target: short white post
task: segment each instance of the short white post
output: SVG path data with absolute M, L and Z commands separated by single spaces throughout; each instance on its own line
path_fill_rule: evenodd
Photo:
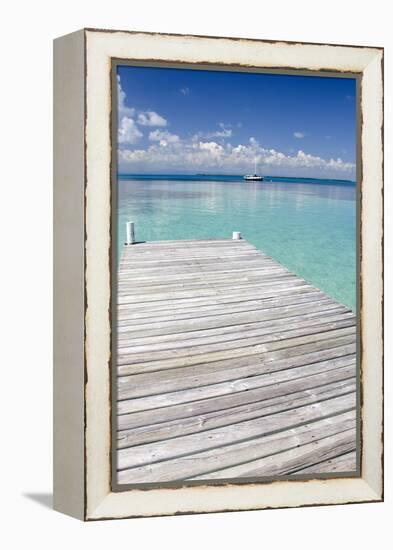
M 135 243 L 134 223 L 135 222 L 127 222 L 126 225 L 126 245 L 131 245 Z
M 241 237 L 241 232 L 237 231 L 234 231 L 232 234 L 232 239 L 235 240 L 239 240 L 243 237 Z

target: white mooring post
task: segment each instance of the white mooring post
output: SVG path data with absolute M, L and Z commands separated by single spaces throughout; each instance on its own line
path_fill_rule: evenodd
M 241 237 L 241 232 L 237 231 L 234 231 L 232 234 L 232 239 L 235 240 L 239 240 L 243 237 Z
M 135 243 L 134 223 L 135 222 L 127 222 L 126 225 L 126 245 L 131 245 Z

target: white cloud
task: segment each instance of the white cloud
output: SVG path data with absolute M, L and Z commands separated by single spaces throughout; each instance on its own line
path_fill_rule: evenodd
M 155 130 L 150 132 L 149 137 L 150 141 L 158 141 L 160 145 L 165 147 L 169 144 L 171 143 L 175 143 L 179 142 L 179 136 L 175 134 L 173 134 L 168 131 L 162 131 L 157 129 Z
M 141 139 L 143 135 L 141 131 L 137 127 L 134 120 L 131 117 L 123 116 L 119 122 L 118 133 L 118 140 L 119 144 L 128 144 L 132 145 L 136 143 Z
M 219 124 L 220 130 L 216 132 L 211 136 L 214 137 L 218 137 L 227 138 L 232 137 L 232 130 L 229 126 L 224 124 L 225 123 L 220 122 Z
M 262 174 L 274 174 L 283 175 L 287 174 L 320 177 L 334 177 L 353 178 L 355 174 L 355 164 L 346 162 L 339 158 L 335 159 L 326 159 L 299 150 L 292 154 L 285 154 L 279 151 L 262 147 L 255 138 L 251 137 L 247 143 L 234 145 L 229 143 L 221 144 L 213 140 L 198 140 L 192 139 L 182 140 L 177 136 L 168 132 L 156 130 L 149 134 L 152 144 L 144 149 L 133 150 L 129 148 L 119 151 L 119 158 L 120 168 L 125 170 L 188 171 L 205 172 L 211 170 L 216 172 L 245 174 L 254 166 L 254 159 L 257 158 L 259 170 Z
M 139 112 L 137 118 L 137 123 L 144 126 L 152 126 L 163 127 L 167 126 L 167 120 L 163 117 L 154 111 L 145 111 L 143 112 Z
M 249 144 L 250 142 L 251 147 L 255 148 L 259 147 L 259 143 L 258 142 L 254 137 L 250 137 L 249 140 Z
M 213 171 L 225 173 L 247 173 L 257 157 L 260 173 L 283 175 L 287 173 L 295 175 L 315 175 L 319 177 L 355 177 L 355 164 L 344 161 L 340 158 L 325 159 L 307 153 L 302 150 L 287 155 L 279 151 L 262 147 L 254 137 L 250 137 L 247 143 L 234 145 L 224 140 L 233 137 L 231 125 L 220 122 L 217 129 L 211 132 L 199 132 L 189 139 L 181 139 L 178 135 L 158 128 L 167 126 L 167 120 L 153 110 L 139 111 L 127 105 L 127 98 L 118 77 L 118 113 L 119 117 L 118 142 L 122 147 L 118 150 L 120 170 L 159 170 Z M 149 133 L 150 145 L 137 149 L 133 148 L 142 138 L 143 134 L 139 126 L 157 127 Z M 304 132 L 297 131 L 293 134 L 298 140 L 306 136 Z
M 120 77 L 118 74 L 117 78 L 118 84 L 117 82 L 118 94 L 118 112 L 119 118 L 120 120 L 123 116 L 132 117 L 133 117 L 135 113 L 135 109 L 133 108 L 127 107 L 125 104 L 126 99 L 126 95 L 121 85 Z
M 211 141 L 213 142 L 199 142 L 198 146 L 201 151 L 207 151 L 212 157 L 216 157 L 221 155 L 224 151 L 224 148 L 220 145 L 215 142 Z
M 143 135 L 137 127 L 134 120 L 135 108 L 126 106 L 126 95 L 121 85 L 120 77 L 119 74 L 117 78 L 118 94 L 118 140 L 119 144 L 128 145 L 132 145 L 136 143 L 141 139 Z
M 143 134 L 136 124 L 143 126 L 155 126 L 160 127 L 168 125 L 166 119 L 154 111 L 137 111 L 134 107 L 130 107 L 126 104 L 127 100 L 127 96 L 122 87 L 121 82 L 119 74 L 117 77 L 118 99 L 118 143 L 122 145 L 135 145 L 143 136 Z
M 350 163 L 347 163 L 340 158 L 336 158 L 338 159 L 330 159 L 327 164 L 328 167 L 337 170 L 342 171 L 340 170 L 346 171 L 348 170 L 348 166 L 353 166 L 354 168 L 354 165 L 350 165 Z
M 186 87 L 183 87 L 179 90 L 181 94 L 186 96 L 190 94 L 190 88 L 189 88 L 185 86 Z
M 231 127 L 230 129 L 230 125 L 221 122 L 217 125 L 219 126 L 219 130 L 208 132 L 200 132 L 196 133 L 193 137 L 194 141 L 197 141 L 201 139 L 201 138 L 205 139 L 218 138 L 229 138 L 233 136 L 233 133 Z

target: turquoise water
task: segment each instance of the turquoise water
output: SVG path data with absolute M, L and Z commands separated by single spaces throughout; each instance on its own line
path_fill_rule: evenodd
M 320 289 L 355 311 L 356 305 L 356 190 L 354 183 L 343 181 L 290 178 L 270 178 L 263 182 L 245 182 L 239 176 L 118 176 L 118 247 L 120 255 L 125 237 L 125 221 L 134 221 L 137 241 L 226 237 L 231 237 L 233 231 L 241 231 L 244 238 Z

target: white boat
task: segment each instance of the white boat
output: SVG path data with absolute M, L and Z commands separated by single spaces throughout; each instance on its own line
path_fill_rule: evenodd
M 261 181 L 263 180 L 263 176 L 257 174 L 257 162 L 255 158 L 254 160 L 254 174 L 251 174 L 243 176 L 244 180 L 249 181 Z

